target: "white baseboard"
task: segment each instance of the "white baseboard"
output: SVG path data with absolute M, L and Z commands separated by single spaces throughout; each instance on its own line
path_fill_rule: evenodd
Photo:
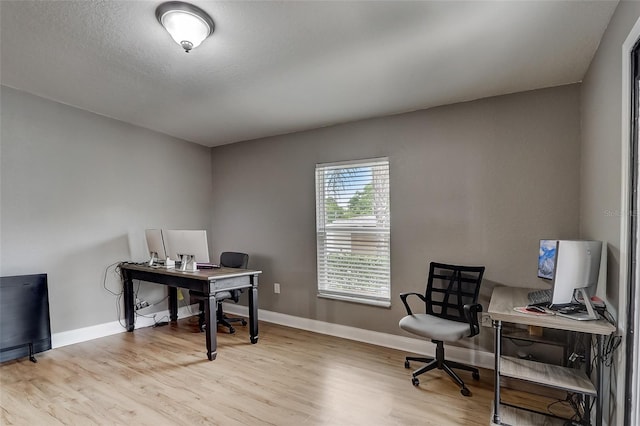
M 52 348 L 57 348 L 73 344 L 87 341 L 120 333 L 126 331 L 124 318 L 122 320 L 58 333 L 52 334 Z M 134 328 L 141 328 L 153 326 L 155 322 L 169 319 L 169 310 L 162 311 L 136 316 Z M 192 305 L 189 307 L 180 307 L 178 310 L 178 318 L 183 318 L 191 316 L 198 311 L 198 305 Z
M 432 358 L 435 353 L 435 345 L 429 341 L 363 329 L 293 316 L 260 309 L 259 314 L 260 321 L 268 322 L 285 326 L 390 348 L 416 354 L 423 354 Z M 56 348 L 108 336 L 126 331 L 123 320 L 52 334 L 52 347 Z M 494 369 L 494 357 L 492 353 L 449 345 L 446 348 L 446 355 L 448 359 L 486 369 Z M 248 317 L 248 307 L 236 304 L 224 303 L 224 311 L 233 314 Z M 192 305 L 179 308 L 178 313 L 178 318 L 183 318 L 195 315 L 198 311 L 198 305 Z M 151 327 L 155 322 L 154 318 L 143 316 L 137 316 L 135 328 Z M 165 310 L 151 314 L 158 320 L 169 316 L 169 311 Z
M 281 325 L 371 344 L 417 354 L 421 354 L 431 357 L 435 356 L 435 345 L 429 341 L 374 331 L 293 316 L 290 315 L 259 309 L 259 320 Z M 495 363 L 493 353 L 455 346 L 447 345 L 445 351 L 447 359 L 482 368 L 494 370 Z M 223 303 L 223 310 L 228 313 L 248 317 L 248 307 L 242 305 L 227 303 Z

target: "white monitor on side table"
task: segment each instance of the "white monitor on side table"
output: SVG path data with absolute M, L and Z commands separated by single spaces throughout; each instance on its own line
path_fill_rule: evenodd
M 167 252 L 170 258 L 181 262 L 180 270 L 187 271 L 197 271 L 197 263 L 209 263 L 209 254 L 206 230 L 166 230 L 164 233 Z
M 555 249 L 548 260 L 553 267 L 545 278 L 553 279 L 553 294 L 551 305 L 561 305 L 579 303 L 584 303 L 588 313 L 573 313 L 565 315 L 571 319 L 583 320 L 594 320 L 599 319 L 591 301 L 591 296 L 595 294 L 599 277 L 602 249 L 602 241 L 574 240 L 542 240 L 548 243 L 554 242 Z

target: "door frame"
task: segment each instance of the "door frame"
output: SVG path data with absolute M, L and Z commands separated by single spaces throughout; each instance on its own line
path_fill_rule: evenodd
M 640 376 L 637 369 L 640 347 L 640 306 L 638 282 L 638 270 L 640 250 L 638 234 L 639 225 L 637 211 L 638 202 L 637 187 L 639 170 L 637 161 L 638 133 L 638 121 L 634 117 L 638 112 L 638 98 L 640 94 L 634 73 L 635 68 L 640 68 L 639 63 L 633 60 L 640 40 L 640 19 L 638 19 L 622 46 L 622 146 L 621 179 L 620 250 L 619 311 L 618 326 L 620 331 L 625 336 L 623 348 L 620 354 L 620 368 L 617 373 L 616 405 L 619 419 L 623 415 L 625 425 L 640 424 Z

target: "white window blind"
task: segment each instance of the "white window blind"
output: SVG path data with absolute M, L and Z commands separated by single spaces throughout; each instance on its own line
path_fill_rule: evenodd
M 389 196 L 389 162 L 387 158 L 375 159 L 316 165 L 316 211 L 318 290 L 320 296 L 336 298 L 386 306 L 390 306 L 390 219 Z

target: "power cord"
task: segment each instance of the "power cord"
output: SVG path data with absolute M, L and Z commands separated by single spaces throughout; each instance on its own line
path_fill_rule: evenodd
M 613 355 L 616 350 L 621 344 L 622 336 L 608 336 L 606 340 L 607 340 L 605 344 L 605 348 L 603 352 L 603 362 L 606 367 L 610 367 L 613 362 Z
M 168 318 L 165 314 L 165 316 L 161 317 L 161 320 L 154 323 L 153 327 L 157 327 L 164 326 L 169 324 Z M 166 321 L 165 319 L 166 317 Z M 154 320 L 155 322 L 155 319 Z
M 561 413 L 554 412 L 552 408 L 556 405 L 561 405 L 565 407 L 569 407 L 573 410 L 573 414 L 569 420 L 572 421 L 576 420 L 581 421 L 582 416 L 581 416 L 578 404 L 575 400 L 576 394 L 571 393 L 567 393 L 566 398 L 557 400 L 547 405 L 547 412 L 552 415 L 556 417 L 562 418 Z
M 144 309 L 157 305 L 168 299 L 168 295 L 159 300 L 160 301 L 150 303 L 146 301 L 138 299 L 137 296 L 137 290 L 135 299 L 136 301 L 140 301 L 140 305 L 136 304 L 135 307 L 135 314 L 144 317 L 148 317 L 144 315 L 139 313 L 138 311 Z
M 111 268 L 115 266 L 114 271 L 111 273 L 117 276 L 120 282 L 122 281 L 120 268 L 119 266 L 121 262 L 116 262 L 107 266 L 104 273 L 103 282 L 103 288 L 107 291 L 113 295 L 117 296 L 121 295 L 123 291 L 121 287 L 120 292 L 115 292 L 107 287 L 107 276 L 110 268 Z
M 611 367 L 613 363 L 613 356 L 616 350 L 621 344 L 622 337 L 617 335 L 613 335 L 605 337 L 605 341 L 603 347 L 602 355 L 596 354 L 598 355 L 594 356 L 591 364 L 591 370 L 593 371 L 596 362 L 601 359 L 603 365 L 607 367 Z M 595 352 L 595 345 L 593 341 L 591 345 L 593 351 Z
M 107 277 L 111 268 L 113 268 L 112 275 L 114 275 L 121 284 L 122 280 L 122 273 L 120 267 L 121 261 L 118 261 L 111 264 L 106 267 L 103 278 L 103 288 L 108 292 L 116 297 L 116 312 L 119 324 L 126 329 L 126 324 L 122 323 L 121 312 L 121 308 L 120 308 L 123 295 L 124 295 L 124 291 L 122 286 L 118 292 L 111 290 L 107 285 Z
M 103 278 L 103 288 L 108 292 L 116 297 L 116 307 L 118 322 L 124 328 L 128 327 L 122 322 L 121 313 L 121 304 L 124 293 L 124 289 L 122 288 L 117 292 L 107 287 L 107 279 L 110 269 L 113 268 L 112 274 L 117 278 L 118 282 L 122 283 L 122 272 L 120 266 L 123 263 L 141 265 L 146 264 L 146 262 L 126 262 L 118 261 L 106 266 Z M 166 315 L 156 322 L 156 314 L 150 315 L 145 315 L 138 312 L 138 310 L 159 304 L 170 297 L 168 295 L 158 301 L 136 309 L 134 309 L 134 327 L 135 325 L 135 319 L 139 316 L 147 318 L 151 318 L 154 322 L 154 327 L 167 325 L 169 319 Z M 134 293 L 134 301 L 139 299 L 138 295 L 140 290 L 141 284 L 141 280 L 135 280 L 137 281 Z M 187 301 L 183 299 L 182 301 L 192 315 L 193 313 L 191 307 Z

